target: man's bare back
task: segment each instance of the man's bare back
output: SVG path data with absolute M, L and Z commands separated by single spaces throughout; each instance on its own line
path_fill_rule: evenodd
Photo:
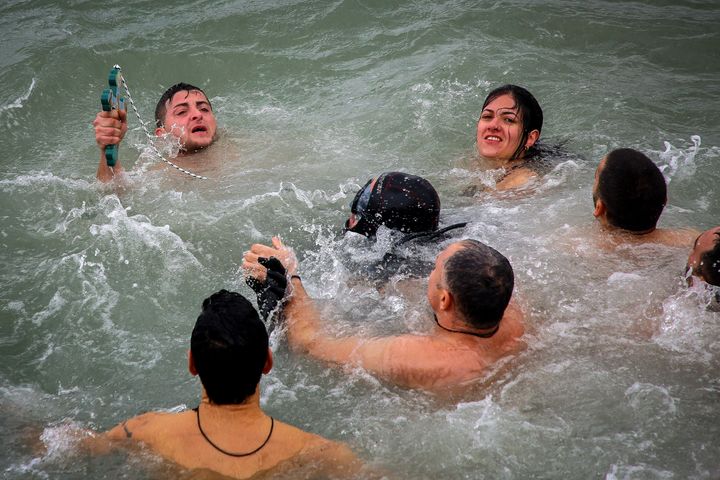
M 266 444 L 255 454 L 242 457 L 229 456 L 217 450 L 203 437 L 198 428 L 196 411 L 191 410 L 179 413 L 169 413 L 153 412 L 135 417 L 107 432 L 106 437 L 115 440 L 129 439 L 141 442 L 154 452 L 188 469 L 209 469 L 233 478 L 248 478 L 260 472 L 283 467 L 289 460 L 294 465 L 315 465 L 318 471 L 350 472 L 357 467 L 356 458 L 345 445 L 330 441 L 277 420 L 273 421 L 273 430 Z M 202 420 L 205 432 L 216 445 L 243 452 L 249 452 L 262 445 L 270 429 L 271 419 L 263 414 L 255 420 L 265 423 L 265 429 L 260 432 L 252 429 L 243 429 L 240 421 L 236 429 L 228 425 L 225 419 L 215 418 L 207 412 L 205 404 Z M 223 423 L 213 428 L 213 421 Z
M 521 311 L 514 304 L 508 304 L 513 288 L 513 275 L 509 262 L 500 253 L 481 243 L 471 240 L 454 243 L 441 252 L 436 259 L 435 268 L 428 279 L 428 300 L 436 318 L 437 327 L 428 335 L 409 334 L 370 338 L 354 335 L 337 338 L 327 333 L 314 302 L 307 294 L 299 277 L 293 274 L 297 266 L 293 253 L 277 238 L 273 238 L 273 247 L 256 244 L 245 254 L 243 266 L 248 274 L 263 281 L 267 271 L 260 263 L 260 258 L 276 257 L 291 275 L 292 292 L 284 307 L 288 339 L 291 346 L 321 360 L 334 363 L 358 366 L 379 377 L 401 386 L 443 393 L 464 389 L 468 383 L 480 379 L 487 367 L 498 359 L 520 349 L 522 345 L 520 338 L 524 331 Z M 472 272 L 468 275 L 453 268 L 453 278 L 473 277 L 454 293 L 449 290 L 446 279 L 446 265 L 451 259 L 466 254 L 471 256 Z M 484 282 L 492 287 L 486 288 L 483 284 L 490 266 L 495 266 L 493 282 Z M 465 311 L 480 315 L 480 321 L 474 324 L 468 322 Z M 465 301 L 467 294 L 483 297 L 484 305 L 476 300 Z M 452 265 L 465 262 L 460 259 Z
M 499 330 L 491 338 L 482 338 L 466 334 L 445 331 L 437 327 L 431 335 L 404 335 L 396 337 L 386 345 L 384 355 L 383 368 L 376 373 L 382 377 L 404 387 L 421 389 L 441 393 L 452 393 L 463 390 L 469 384 L 475 382 L 483 376 L 489 367 L 502 357 L 519 352 L 525 344 L 520 339 L 524 331 L 521 312 L 512 303 L 507 309 L 500 324 Z

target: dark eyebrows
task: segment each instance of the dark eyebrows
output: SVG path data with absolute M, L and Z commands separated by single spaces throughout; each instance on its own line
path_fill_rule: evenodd
M 176 110 L 178 108 L 188 108 L 190 104 L 189 102 L 182 102 L 171 106 L 172 110 Z M 195 106 L 197 107 L 201 107 L 206 106 L 211 109 L 212 109 L 209 102 L 205 100 L 200 100 L 195 102 Z
M 518 109 L 517 104 L 516 104 L 511 107 L 502 107 L 497 110 L 493 110 L 486 107 L 482 110 L 481 115 L 486 112 L 495 114 L 500 115 L 507 115 L 511 114 L 517 117 L 521 114 Z

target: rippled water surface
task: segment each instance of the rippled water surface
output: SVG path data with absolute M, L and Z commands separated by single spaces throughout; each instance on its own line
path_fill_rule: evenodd
M 384 384 L 361 372 L 330 368 L 290 351 L 281 330 L 271 335 L 277 366 L 263 382 L 262 405 L 275 417 L 348 444 L 367 462 L 402 478 L 631 478 L 654 479 L 717 478 L 720 474 L 720 313 L 706 310 L 702 290 L 685 288 L 682 273 L 689 249 L 641 245 L 611 249 L 598 248 L 591 199 L 592 176 L 599 159 L 611 149 L 626 146 L 642 150 L 660 165 L 669 183 L 669 201 L 660 226 L 703 230 L 720 223 L 720 10 L 714 1 L 447 1 L 443 2 L 317 1 L 126 2 L 110 7 L 88 2 L 6 1 L 0 8 L 0 205 L 0 400 L 3 478 L 172 478 L 178 472 L 149 456 L 121 453 L 91 458 L 71 446 L 76 427 L 102 430 L 140 412 L 195 405 L 200 385 L 185 370 L 190 332 L 203 298 L 223 287 L 250 294 L 237 269 L 248 246 L 278 233 L 297 250 L 308 291 L 322 302 L 329 332 L 375 334 L 431 331 L 423 284 L 395 274 L 380 292 L 356 276 L 357 265 L 382 259 L 392 239 L 383 234 L 375 246 L 338 234 L 354 193 L 370 176 L 396 169 L 425 176 L 438 188 L 443 204 L 442 223 L 471 222 L 456 235 L 483 240 L 509 257 L 516 271 L 518 300 L 527 312 L 526 350 L 495 367 L 463 398 L 451 402 Z M 109 69 L 120 63 L 141 116 L 148 121 L 163 89 L 180 80 L 204 87 L 215 108 L 222 135 L 208 153 L 205 182 L 152 166 L 144 152 L 147 142 L 135 116 L 119 155 L 130 170 L 128 189 L 116 190 L 94 182 L 98 156 L 91 125 Z M 564 142 L 567 153 L 552 160 L 546 174 L 521 195 L 463 194 L 469 185 L 493 184 L 493 174 L 472 169 L 476 118 L 487 91 L 504 82 L 524 85 L 536 95 L 546 113 L 542 137 L 550 143 Z M 406 253 L 419 263 L 432 261 L 443 245 L 420 246 Z

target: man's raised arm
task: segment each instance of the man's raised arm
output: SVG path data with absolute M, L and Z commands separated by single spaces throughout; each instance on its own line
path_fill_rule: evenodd
M 244 257 L 243 267 L 248 275 L 263 281 L 266 275 L 266 268 L 259 263 L 257 259 L 275 257 L 281 262 L 291 277 L 288 297 L 283 309 L 287 325 L 289 343 L 295 348 L 302 350 L 319 359 L 336 363 L 360 365 L 367 370 L 377 374 L 382 374 L 385 348 L 395 337 L 375 338 L 369 339 L 356 336 L 337 338 L 325 333 L 319 314 L 314 302 L 308 295 L 302 284 L 300 277 L 296 275 L 297 261 L 292 251 L 276 237 L 272 237 L 273 247 L 255 243 Z
M 93 122 L 96 142 L 100 150 L 100 160 L 96 176 L 99 181 L 106 182 L 113 180 L 114 175 L 123 171 L 119 158 L 112 169 L 107 164 L 105 157 L 105 146 L 111 145 L 120 144 L 126 133 L 128 128 L 127 121 L 127 112 L 124 110 L 115 110 L 111 111 L 100 111 Z

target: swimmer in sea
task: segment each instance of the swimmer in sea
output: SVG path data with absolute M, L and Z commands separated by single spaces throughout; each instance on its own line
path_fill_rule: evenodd
M 464 227 L 466 222 L 457 223 L 438 229 L 441 205 L 439 197 L 435 189 L 429 181 L 421 177 L 400 172 L 387 172 L 369 180 L 356 194 L 350 206 L 351 213 L 345 224 L 344 232 L 352 232 L 368 237 L 374 237 L 380 226 L 399 231 L 407 234 L 397 243 L 405 243 L 411 240 L 436 238 L 451 230 Z
M 535 97 L 523 87 L 507 84 L 490 91 L 484 102 L 477 126 L 477 149 L 482 165 L 490 169 L 504 169 L 505 173 L 496 184 L 496 190 L 506 190 L 524 186 L 538 174 L 528 165 L 528 161 L 539 154 L 537 143 L 541 133 L 543 121 L 543 112 Z
M 267 259 L 275 260 L 284 267 L 275 273 L 291 275 L 284 311 L 289 345 L 323 361 L 361 367 L 376 376 L 403 387 L 422 389 L 442 394 L 460 393 L 483 376 L 487 368 L 503 357 L 518 351 L 523 346 L 520 338 L 524 331 L 522 311 L 511 301 L 515 277 L 508 260 L 496 250 L 472 239 L 452 243 L 439 254 L 428 280 L 427 297 L 437 325 L 430 334 L 407 334 L 370 338 L 357 335 L 338 337 L 328 334 L 312 299 L 307 295 L 300 278 L 296 274 L 297 262 L 291 250 L 275 236 L 272 246 L 256 244 L 244 255 L 243 268 L 247 274 L 262 282 L 268 274 Z
M 690 246 L 698 232 L 691 229 L 657 229 L 656 225 L 667 202 L 667 187 L 664 177 L 653 161 L 639 151 L 627 148 L 613 150 L 601 160 L 596 170 L 593 191 L 594 215 L 606 233 L 605 241 L 613 244 L 636 243 L 644 242 L 658 243 L 670 246 Z
M 695 241 L 687 262 L 688 281 L 691 285 L 694 277 L 711 285 L 720 287 L 720 225 L 705 231 L 698 236 Z
M 352 232 L 368 237 L 374 237 L 380 226 L 406 233 L 430 233 L 436 231 L 438 227 L 440 211 L 440 200 L 436 191 L 429 181 L 421 177 L 400 172 L 387 172 L 369 180 L 356 194 L 351 205 L 351 214 L 345 224 L 345 232 Z
M 439 221 L 441 206 L 439 196 L 430 182 L 421 177 L 400 172 L 387 172 L 369 180 L 356 194 L 350 206 L 350 215 L 345 224 L 344 233 L 351 232 L 373 239 L 381 226 L 405 234 L 396 241 L 380 263 L 376 265 L 359 265 L 359 270 L 369 274 L 370 279 L 381 277 L 385 280 L 399 269 L 408 270 L 424 270 L 419 264 L 423 261 L 414 257 L 410 258 L 396 247 L 413 243 L 425 243 L 443 238 L 448 231 L 464 227 L 467 222 L 457 223 L 439 228 Z
M 155 113 L 156 129 L 155 136 L 171 134 L 179 138 L 182 148 L 175 163 L 184 168 L 193 168 L 192 163 L 185 162 L 183 157 L 196 153 L 210 146 L 215 139 L 217 127 L 213 109 L 206 95 L 200 88 L 184 83 L 178 83 L 165 91 L 156 106 Z M 102 182 L 108 182 L 123 170 L 119 160 L 113 168 L 108 167 L 105 158 L 105 149 L 107 145 L 120 144 L 127 131 L 127 112 L 123 110 L 114 110 L 109 112 L 99 111 L 93 122 L 96 141 L 100 149 L 100 160 L 96 176 Z
M 372 239 L 376 236 L 378 228 L 382 227 L 405 234 L 390 247 L 381 260 L 373 262 L 364 258 L 358 262 L 351 258 L 345 261 L 351 265 L 350 270 L 361 275 L 381 289 L 390 276 L 399 273 L 409 273 L 413 276 L 425 276 L 430 269 L 428 263 L 417 255 L 415 251 L 401 251 L 396 247 L 414 242 L 427 242 L 443 239 L 448 231 L 464 227 L 466 222 L 454 224 L 438 229 L 441 206 L 439 196 L 430 182 L 419 176 L 398 172 L 386 172 L 378 176 L 370 179 L 356 194 L 350 206 L 350 215 L 345 224 L 344 233 L 350 232 Z M 258 294 L 258 305 L 261 316 L 266 319 L 275 308 L 278 298 L 283 297 L 274 293 L 285 289 L 285 283 L 279 278 L 272 279 L 276 287 L 272 295 L 265 291 L 265 285 L 258 282 L 252 277 L 248 277 L 247 282 Z
M 252 304 L 240 294 L 222 290 L 205 299 L 192 333 L 188 364 L 190 375 L 199 375 L 202 386 L 202 395 L 198 408 L 178 413 L 152 412 L 129 419 L 104 434 L 86 439 L 86 446 L 99 453 L 110 446 L 106 440 L 140 442 L 156 453 L 188 469 L 207 469 L 232 478 L 246 478 L 269 470 L 283 472 L 297 468 L 312 469 L 313 474 L 345 477 L 359 470 L 358 460 L 346 446 L 303 431 L 267 415 L 260 406 L 259 382 L 262 375 L 269 373 L 273 365 L 273 357 L 268 345 L 268 334 Z

